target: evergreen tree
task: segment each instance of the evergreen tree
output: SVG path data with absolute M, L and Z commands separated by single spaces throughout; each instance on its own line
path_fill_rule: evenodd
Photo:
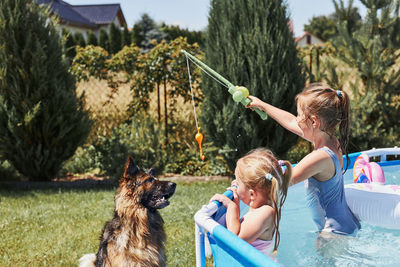
M 141 48 L 143 52 L 148 52 L 153 46 L 152 40 L 154 40 L 154 39 L 159 43 L 164 39 L 166 39 L 167 35 L 162 31 L 161 26 L 157 25 L 151 17 L 147 14 L 143 14 L 140 20 L 134 25 L 137 25 L 135 31 L 139 30 L 139 32 L 135 33 L 135 43 Z M 140 43 L 137 42 L 140 40 Z
M 135 46 L 139 46 L 145 37 L 141 36 L 141 25 L 137 23 L 133 26 L 131 33 L 131 43 L 137 45 Z
M 74 35 L 74 40 L 75 44 L 79 46 L 84 47 L 86 46 L 86 43 L 84 38 L 82 34 L 83 33 L 77 32 Z
M 179 37 L 186 37 L 189 44 L 192 44 L 197 43 L 201 48 L 204 44 L 204 33 L 201 31 L 191 31 L 187 29 L 182 29 L 178 26 L 172 25 L 167 25 L 163 22 L 161 26 L 162 31 L 166 34 L 168 41 L 174 40 L 175 39 Z
M 125 26 L 122 32 L 122 47 L 127 46 L 129 46 L 131 43 L 131 38 L 130 34 L 131 35 L 128 29 L 127 30 L 127 26 L 126 28 Z
M 90 31 L 88 33 L 87 41 L 87 45 L 91 45 L 96 46 L 98 45 L 97 38 L 97 37 L 94 32 Z
M 351 33 L 355 31 L 360 28 L 361 21 L 361 17 L 358 11 L 358 8 L 352 6 L 353 0 L 350 0 L 349 3 L 348 7 L 344 7 L 343 1 L 339 6 L 335 0 L 334 2 L 335 8 L 335 12 L 330 16 L 337 22 L 341 22 L 346 21 L 346 28 L 349 33 Z
M 294 97 L 304 86 L 304 79 L 301 73 L 301 65 L 292 35 L 288 27 L 289 20 L 286 11 L 286 7 L 281 0 L 212 0 L 211 4 L 205 49 L 206 64 L 236 85 L 246 86 L 252 94 L 272 104 L 290 112 L 296 113 Z M 201 112 L 202 123 L 206 130 L 206 137 L 224 152 L 224 156 L 232 170 L 237 159 L 252 149 L 261 146 L 268 147 L 278 155 L 283 156 L 296 140 L 296 136 L 284 129 L 272 119 L 261 120 L 258 114 L 235 103 L 226 88 L 204 74 L 202 87 L 205 97 Z
M 109 47 L 108 51 L 110 54 L 114 54 L 121 50 L 122 46 L 121 45 L 121 32 L 119 28 L 113 23 L 111 23 L 109 29 L 109 41 L 108 43 Z
M 138 25 L 137 28 L 139 31 L 138 30 L 138 35 L 140 36 L 141 42 L 137 45 L 140 45 L 143 41 L 144 40 L 147 33 L 152 30 L 156 27 L 156 23 L 155 22 L 148 14 L 144 13 L 141 17 L 140 20 L 134 25 Z
M 83 103 L 81 98 L 77 98 L 75 88 L 75 78 L 68 72 L 69 65 L 67 61 L 63 60 L 61 39 L 49 14 L 33 2 L 26 0 L 1 0 L 0 6 L 0 34 L 0 102 L 0 157 L 9 161 L 19 172 L 33 181 L 48 180 L 56 176 L 61 167 L 62 163 L 73 155 L 76 148 L 82 145 L 90 130 L 90 121 L 87 112 L 83 110 Z
M 338 31 L 337 28 L 337 21 L 347 21 L 347 28 L 348 32 L 353 32 L 359 28 L 361 23 L 361 17 L 358 11 L 358 8 L 351 6 L 348 9 L 341 5 L 338 12 L 335 12 L 328 16 L 316 16 L 311 19 L 308 24 L 304 25 L 304 30 L 313 34 L 323 40 L 326 41 L 330 40 L 336 36 Z
M 62 31 L 62 35 L 64 39 L 65 37 L 64 43 L 64 47 L 66 56 L 69 58 L 69 59 L 71 63 L 76 54 L 75 46 L 75 42 L 73 37 L 70 31 L 68 30 L 63 28 Z
M 335 20 L 331 17 L 325 16 L 316 16 L 309 20 L 309 23 L 304 25 L 304 31 L 311 33 L 316 36 L 322 40 L 327 41 L 329 40 L 337 34 L 336 24 Z
M 157 27 L 153 29 L 149 31 L 148 31 L 144 37 L 144 39 L 142 42 L 140 47 L 141 47 L 143 52 L 147 52 L 152 48 L 154 47 L 153 42 L 153 40 L 156 40 L 157 43 L 159 43 L 163 40 L 165 40 L 167 36 L 166 35 L 161 29 L 160 27 Z
M 398 97 L 400 86 L 400 71 L 397 65 L 400 56 L 398 42 L 393 36 L 398 35 L 399 7 L 399 0 L 361 0 L 368 12 L 361 26 L 355 32 L 348 28 L 350 22 L 346 19 L 348 11 L 352 9 L 352 0 L 345 6 L 342 0 L 335 2 L 336 13 L 345 20 L 338 20 L 338 28 L 339 34 L 333 43 L 339 58 L 355 70 L 353 76 L 356 76 L 349 83 L 353 96 L 352 117 L 353 127 L 350 149 L 358 151 L 380 146 L 393 146 L 398 144 L 400 130 L 398 123 L 400 115 L 400 101 Z M 331 72 L 336 73 L 335 68 Z
M 101 28 L 99 34 L 99 46 L 103 48 L 108 51 L 108 46 L 109 48 L 108 41 L 108 35 L 105 29 L 103 28 Z

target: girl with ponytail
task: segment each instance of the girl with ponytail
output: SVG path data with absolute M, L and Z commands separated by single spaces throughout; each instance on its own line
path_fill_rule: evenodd
M 232 181 L 232 186 L 228 189 L 233 191 L 234 199 L 232 200 L 221 194 L 217 194 L 212 197 L 210 201 L 218 200 L 226 207 L 226 228 L 246 241 L 266 255 L 270 255 L 272 251 L 276 253 L 280 241 L 279 226 L 281 215 L 282 206 L 285 201 L 291 177 L 292 167 L 288 161 L 278 161 L 270 150 L 260 148 L 251 151 L 246 155 L 238 160 L 235 171 L 236 180 Z M 240 219 L 240 200 L 249 206 L 249 212 Z M 282 170 L 285 166 L 285 171 Z M 275 233 L 275 239 L 273 239 Z
M 264 111 L 286 129 L 313 143 L 315 149 L 300 161 L 293 169 L 291 184 L 295 184 L 305 180 L 308 204 L 311 209 L 311 213 L 319 231 L 340 234 L 351 234 L 360 228 L 360 224 L 347 205 L 344 192 L 343 173 L 343 153 L 346 157 L 346 171 L 349 161 L 347 147 L 349 140 L 349 120 L 350 104 L 348 95 L 343 91 L 335 90 L 323 83 L 312 83 L 296 96 L 297 110 L 297 117 L 290 113 L 266 103 L 253 96 L 248 96 L 252 101 L 248 108 L 258 108 Z

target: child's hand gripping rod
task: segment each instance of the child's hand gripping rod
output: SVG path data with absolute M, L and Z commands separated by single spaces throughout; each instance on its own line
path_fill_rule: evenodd
M 251 100 L 247 98 L 249 94 L 248 90 L 246 87 L 240 86 L 235 86 L 222 76 L 204 63 L 186 51 L 185 50 L 181 50 L 182 54 L 183 53 L 193 61 L 204 69 L 211 75 L 215 77 L 217 79 L 222 83 L 228 87 L 228 92 L 232 95 L 233 99 L 236 103 L 240 102 L 243 106 L 247 107 L 251 102 Z M 267 114 L 263 111 L 257 108 L 254 108 L 254 112 L 255 110 L 263 120 L 267 119 Z

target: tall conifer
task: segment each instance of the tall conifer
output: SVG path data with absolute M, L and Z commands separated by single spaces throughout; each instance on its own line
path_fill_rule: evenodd
M 64 52 L 71 62 L 73 62 L 72 61 L 76 54 L 76 50 L 75 48 L 76 46 L 75 41 L 70 31 L 64 28 L 62 30 L 62 35 L 64 39 L 65 37 L 64 46 L 65 52 Z
M 109 47 L 108 52 L 112 54 L 114 54 L 121 50 L 122 46 L 122 42 L 121 33 L 120 29 L 113 23 L 111 23 L 109 29 Z
M 141 28 L 141 24 L 137 23 L 135 23 L 131 31 L 131 43 L 137 45 L 135 46 L 140 46 L 140 45 L 144 38 L 141 34 L 142 29 Z
M 60 169 L 63 162 L 73 155 L 76 148 L 83 143 L 90 130 L 90 123 L 87 112 L 83 110 L 82 99 L 77 98 L 75 88 L 75 80 L 68 70 L 69 65 L 62 53 L 62 45 L 59 34 L 48 14 L 36 5 L 34 1 L 22 0 L 1 0 L 0 5 L 0 130 L 0 157 L 8 160 L 22 174 L 34 181 L 43 180 L 49 180 L 54 177 Z
M 129 46 L 131 43 L 131 34 L 126 26 L 125 26 L 121 34 L 122 46 L 122 47 L 127 46 Z
M 98 42 L 96 34 L 92 31 L 90 31 L 88 32 L 87 41 L 87 45 L 91 45 L 96 46 L 98 45 Z
M 108 35 L 105 29 L 103 28 L 101 28 L 99 32 L 99 41 L 98 45 L 108 51 L 109 47 L 108 39 Z
M 74 37 L 75 44 L 79 46 L 84 47 L 86 46 L 86 44 L 83 34 L 80 32 L 75 32 Z
M 211 4 L 208 29 L 206 35 L 205 59 L 207 64 L 234 84 L 245 86 L 249 89 L 250 93 L 272 104 L 290 112 L 296 112 L 294 97 L 304 87 L 304 80 L 293 37 L 288 26 L 289 21 L 285 6 L 281 0 L 212 0 Z M 204 80 L 203 91 L 205 95 L 201 117 L 208 138 L 217 146 L 221 148 L 225 158 L 232 170 L 237 159 L 251 149 L 262 146 L 270 148 L 281 157 L 293 145 L 296 139 L 295 135 L 282 128 L 273 119 L 261 120 L 257 114 L 234 102 L 228 90 L 215 81 L 203 74 Z

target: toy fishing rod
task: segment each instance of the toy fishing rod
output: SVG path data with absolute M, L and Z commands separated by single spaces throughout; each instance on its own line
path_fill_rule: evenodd
M 247 107 L 252 101 L 248 98 L 249 92 L 247 88 L 242 86 L 235 86 L 221 75 L 212 69 L 204 63 L 186 51 L 182 49 L 181 52 L 195 64 L 206 73 L 215 80 L 223 85 L 228 88 L 228 92 L 232 95 L 233 100 L 237 103 L 241 103 L 243 106 Z M 256 112 L 263 120 L 267 119 L 267 114 L 263 111 L 257 108 L 253 108 Z

